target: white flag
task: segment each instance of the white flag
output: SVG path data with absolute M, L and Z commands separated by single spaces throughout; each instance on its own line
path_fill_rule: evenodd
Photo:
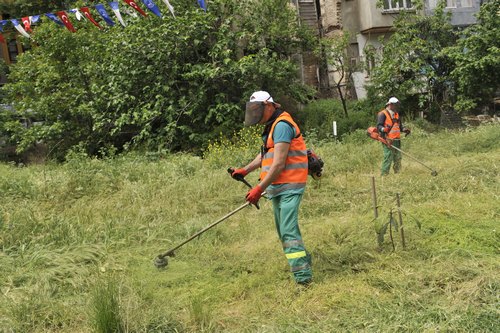
M 167 6 L 169 10 L 175 19 L 174 9 L 172 5 L 170 4 L 168 0 L 163 0 L 163 1 Z
M 28 38 L 30 38 L 30 36 L 25 30 L 19 23 L 16 19 L 12 19 L 11 21 L 16 29 L 20 33 L 24 36 Z
M 124 27 L 126 27 L 126 25 L 123 19 L 119 10 L 119 6 L 118 2 L 109 2 L 109 4 L 112 9 L 112 10 L 119 21 L 122 25 Z

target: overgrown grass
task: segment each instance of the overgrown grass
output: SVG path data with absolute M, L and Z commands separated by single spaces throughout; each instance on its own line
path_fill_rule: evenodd
M 498 328 L 500 277 L 500 237 L 498 232 L 500 183 L 500 131 L 498 126 L 485 126 L 465 131 L 443 131 L 429 133 L 413 125 L 412 135 L 404 139 L 402 149 L 436 169 L 439 176 L 432 177 L 429 170 L 403 156 L 403 173 L 383 178 L 379 177 L 382 149 L 379 143 L 369 140 L 363 131 L 355 132 L 341 142 L 307 141 L 326 163 L 323 179 L 317 182 L 310 180 L 302 205 L 300 223 L 306 246 L 313 256 L 315 284 L 307 290 L 298 290 L 292 280 L 274 228 L 271 204 L 262 200 L 260 210 L 246 208 L 178 250 L 165 270 L 157 270 L 151 262 L 156 255 L 172 247 L 242 204 L 247 188 L 229 177 L 226 168 L 250 161 L 258 151 L 259 134 L 243 133 L 241 140 L 228 140 L 213 144 L 202 158 L 182 154 L 163 157 L 132 155 L 101 160 L 75 156 L 65 165 L 47 164 L 20 168 L 6 164 L 0 164 L 0 332 L 294 332 L 496 332 Z M 395 252 L 387 234 L 381 247 L 377 242 L 371 192 L 372 175 L 376 180 L 380 222 L 385 222 L 390 211 L 396 209 L 396 193 L 400 193 L 407 248 L 403 250 L 399 234 L 394 233 Z M 258 175 L 247 175 L 249 183 L 256 184 Z

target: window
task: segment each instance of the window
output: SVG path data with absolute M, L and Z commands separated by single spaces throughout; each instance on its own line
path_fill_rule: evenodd
M 17 43 L 17 40 L 13 39 L 11 39 L 8 43 L 8 47 L 9 57 L 11 62 L 16 62 L 17 55 L 19 54 Z
M 449 8 L 457 8 L 457 0 L 447 0 L 446 7 Z
M 461 0 L 461 6 L 462 8 L 467 7 L 473 7 L 472 0 Z
M 405 9 L 409 9 L 413 8 L 413 5 L 411 0 L 384 0 L 384 10 L 387 11 L 398 10 Z

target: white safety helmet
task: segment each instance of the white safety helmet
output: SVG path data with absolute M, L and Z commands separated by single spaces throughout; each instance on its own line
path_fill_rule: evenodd
M 245 116 L 245 126 L 249 126 L 257 124 L 260 122 L 263 116 L 265 107 L 265 102 L 269 102 L 274 103 L 273 99 L 269 93 L 265 91 L 255 91 L 251 96 L 249 102 L 246 103 Z

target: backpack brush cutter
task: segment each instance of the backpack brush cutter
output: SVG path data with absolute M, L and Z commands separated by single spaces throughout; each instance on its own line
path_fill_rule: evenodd
M 369 127 L 367 130 L 367 134 L 370 138 L 380 142 L 384 144 L 388 147 L 396 150 L 407 156 L 420 164 L 430 170 L 431 170 L 431 175 L 433 176 L 437 176 L 437 171 L 426 165 L 424 163 L 412 156 L 398 148 L 392 145 L 388 142 L 382 137 L 380 135 L 376 127 Z

